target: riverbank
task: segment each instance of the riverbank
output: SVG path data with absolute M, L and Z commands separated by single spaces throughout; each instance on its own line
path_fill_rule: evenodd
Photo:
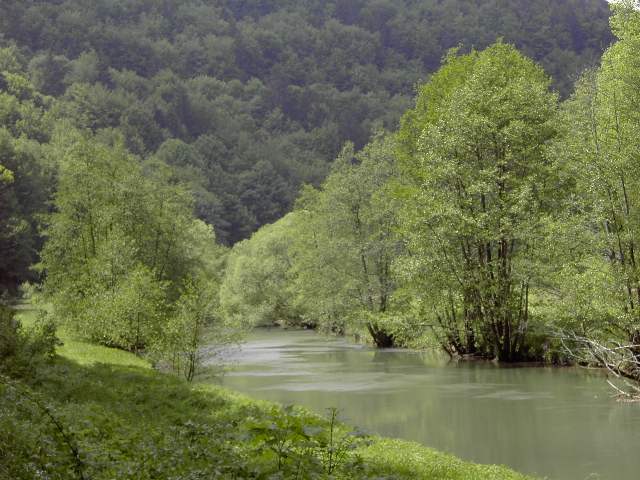
M 340 452 L 339 459 L 333 458 L 333 475 L 346 478 L 449 479 L 529 479 L 504 467 L 471 464 L 411 442 L 373 437 L 345 436 L 348 430 L 342 427 L 335 430 L 335 438 L 346 439 L 332 449 L 323 438 L 330 429 L 326 421 L 301 408 L 284 409 L 276 404 L 252 399 L 221 387 L 201 384 L 190 385 L 174 377 L 156 372 L 145 362 L 132 354 L 89 344 L 61 334 L 64 345 L 58 348 L 56 359 L 28 387 L 29 394 L 44 399 L 76 444 L 88 478 L 184 479 L 217 478 L 264 478 L 280 474 L 284 478 L 327 478 L 330 465 L 327 455 L 330 451 Z M 21 312 L 20 319 L 26 323 L 30 321 L 30 312 Z M 302 468 L 314 475 L 301 474 Z

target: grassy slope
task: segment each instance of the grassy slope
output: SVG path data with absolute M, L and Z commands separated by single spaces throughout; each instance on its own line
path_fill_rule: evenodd
M 89 460 L 103 469 L 99 478 L 108 478 L 117 473 L 121 479 L 124 472 L 131 472 L 130 478 L 140 478 L 140 463 L 150 461 L 158 464 L 158 478 L 166 478 L 167 472 L 178 472 L 187 462 L 191 468 L 200 461 L 203 468 L 210 468 L 212 462 L 220 460 L 220 477 L 224 477 L 225 461 L 253 463 L 250 458 L 264 454 L 243 444 L 241 437 L 233 437 L 230 432 L 240 431 L 249 418 L 259 420 L 281 414 L 280 407 L 267 402 L 255 400 L 213 385 L 203 384 L 190 385 L 174 377 L 156 372 L 143 360 L 129 353 L 85 343 L 62 333 L 63 346 L 58 349 L 59 358 L 36 383 L 34 388 L 50 400 L 79 439 L 81 449 Z M 411 442 L 375 437 L 370 445 L 357 450 L 367 467 L 367 471 L 351 478 L 443 479 L 511 479 L 525 480 L 529 478 L 502 467 L 471 464 Z M 18 317 L 26 326 L 33 321 L 33 313 L 25 309 Z M 204 455 L 198 448 L 206 435 L 207 448 L 217 450 L 213 456 Z M 315 418 L 313 414 L 300 410 L 301 415 Z

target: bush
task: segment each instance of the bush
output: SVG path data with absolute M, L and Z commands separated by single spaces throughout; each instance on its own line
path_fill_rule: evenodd
M 14 310 L 7 306 L 0 305 L 0 374 L 13 378 L 24 378 L 31 377 L 36 373 L 38 365 L 53 358 L 55 354 L 55 346 L 62 344 L 57 337 L 55 324 L 47 318 L 45 312 L 40 312 L 36 323 L 29 329 L 23 328 L 20 322 L 14 318 Z
M 58 414 L 37 395 L 19 382 L 12 381 L 0 374 L 0 448 L 0 479 L 29 480 L 38 478 L 52 480 L 83 479 L 83 466 L 74 440 L 59 418 Z
M 329 409 L 329 416 L 326 420 L 295 409 L 291 406 L 287 406 L 283 409 L 276 407 L 266 412 L 262 412 L 258 419 L 249 418 L 247 426 L 254 451 L 252 458 L 260 459 L 259 470 L 272 478 L 328 478 L 347 478 L 363 472 L 364 465 L 355 450 L 369 443 L 365 435 L 358 431 L 351 431 L 338 422 L 338 411 L 334 408 Z
M 53 359 L 56 346 L 61 344 L 56 335 L 56 327 L 46 316 L 45 312 L 39 312 L 36 322 L 28 328 L 24 328 L 15 317 L 13 308 L 0 304 L 0 433 L 0 478 L 10 478 L 16 480 L 42 478 L 54 480 L 59 479 L 75 478 L 78 470 L 75 457 L 70 452 L 71 439 L 53 411 L 38 395 L 31 392 L 24 382 L 31 382 L 46 371 L 42 365 Z

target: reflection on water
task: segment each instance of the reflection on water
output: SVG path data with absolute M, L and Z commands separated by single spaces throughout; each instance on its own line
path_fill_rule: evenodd
M 221 381 L 224 385 L 262 399 L 305 405 L 321 413 L 328 407 L 338 407 L 346 421 L 374 433 L 413 440 L 475 462 L 504 464 L 523 472 L 560 480 L 607 479 L 616 480 L 640 478 L 640 405 L 615 402 L 601 375 L 580 370 L 530 367 L 505 368 L 486 363 L 449 363 L 438 355 L 398 350 L 377 351 L 338 339 L 328 339 L 310 332 L 297 332 L 277 330 L 257 330 L 243 347 L 229 355 L 231 368 Z

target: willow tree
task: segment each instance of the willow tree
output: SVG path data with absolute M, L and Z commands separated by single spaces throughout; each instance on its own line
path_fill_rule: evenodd
M 296 305 L 321 326 L 340 332 L 348 328 L 352 330 L 365 329 L 376 347 L 391 347 L 394 343 L 394 334 L 386 325 L 396 284 L 392 269 L 393 262 L 403 247 L 396 232 L 398 201 L 388 199 L 386 192 L 388 181 L 396 175 L 393 138 L 379 133 L 362 151 L 356 153 L 351 145 L 347 145 L 335 162 L 331 173 L 319 190 L 307 190 L 298 203 L 297 215 L 298 231 L 293 247 L 295 260 L 292 267 Z
M 400 135 L 400 157 L 403 174 L 400 191 L 403 198 L 402 230 L 409 240 L 411 255 L 403 265 L 416 291 L 417 304 L 434 329 L 441 344 L 452 354 L 479 354 L 507 362 L 530 357 L 527 338 L 530 322 L 530 301 L 537 247 L 544 236 L 546 212 L 550 209 L 548 198 L 554 167 L 545 157 L 543 147 L 555 134 L 550 121 L 557 109 L 557 96 L 549 90 L 550 81 L 541 68 L 509 45 L 498 43 L 483 51 L 461 56 L 451 53 L 441 69 L 421 91 L 416 108 L 405 117 Z
M 618 374 L 640 380 L 640 170 L 637 165 L 640 154 L 640 48 L 640 15 L 638 2 L 627 1 L 615 4 L 611 27 L 618 40 L 605 53 L 598 69 L 585 75 L 578 84 L 576 92 L 564 109 L 564 134 L 555 153 L 563 158 L 567 169 L 575 178 L 580 195 L 576 203 L 580 217 L 582 249 L 571 252 L 573 282 L 564 285 L 560 299 L 567 309 L 580 314 L 566 324 L 573 339 L 582 338 L 582 344 L 596 363 L 605 364 Z M 584 291 L 590 292 L 590 296 L 580 295 Z
M 238 243 L 230 251 L 220 292 L 220 301 L 222 310 L 226 318 L 250 325 L 298 325 L 302 323 L 301 312 L 294 306 L 290 271 L 294 260 L 291 247 L 296 230 L 297 213 L 290 213 L 274 223 L 264 226 L 249 239 Z M 313 322 L 306 322 L 306 326 L 313 326 Z
M 219 256 L 212 230 L 193 218 L 191 194 L 180 186 L 171 184 L 169 170 L 162 164 L 142 164 L 125 150 L 119 140 L 113 145 L 99 142 L 94 138 L 71 131 L 60 135 L 54 147 L 59 155 L 59 187 L 54 200 L 55 212 L 48 218 L 47 241 L 43 250 L 41 267 L 46 275 L 45 291 L 57 317 L 65 321 L 73 331 L 93 341 L 133 351 L 145 350 L 163 338 L 167 324 L 175 312 L 178 300 L 196 276 L 212 277 L 213 273 L 201 274 L 202 267 L 210 258 Z

